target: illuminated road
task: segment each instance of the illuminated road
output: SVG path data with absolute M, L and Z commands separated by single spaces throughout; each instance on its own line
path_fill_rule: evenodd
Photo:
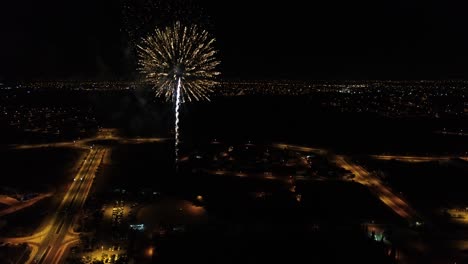
M 59 263 L 69 243 L 64 243 L 64 242 L 76 240 L 76 238 L 71 231 L 75 214 L 81 209 L 85 202 L 92 185 L 96 171 L 102 160 L 106 150 L 102 149 L 92 149 L 82 166 L 61 203 L 57 212 L 51 220 L 50 223 L 51 228 L 41 243 L 37 254 L 33 259 L 39 263 Z
M 468 248 L 468 232 L 458 230 L 456 234 L 441 232 L 436 242 L 432 241 L 426 241 L 420 237 L 418 233 L 413 230 L 406 227 L 394 227 L 394 238 L 400 246 L 396 253 L 396 257 L 399 263 L 420 263 L 421 257 L 427 261 L 423 263 L 461 263 L 463 262 L 452 261 L 448 262 L 447 260 L 465 259 Z M 417 213 L 399 194 L 394 192 L 382 182 L 379 178 L 353 162 L 345 156 L 341 155 L 336 155 L 323 149 L 306 147 L 297 145 L 281 144 L 274 144 L 271 146 L 281 149 L 286 149 L 306 153 L 317 153 L 325 155 L 339 166 L 353 173 L 355 176 L 353 180 L 365 186 L 389 208 L 401 217 L 413 224 L 417 224 L 419 217 Z M 425 156 L 403 155 L 371 155 L 372 158 L 382 160 L 398 160 L 404 162 L 419 162 L 442 161 L 448 161 L 455 158 L 468 162 L 468 156 Z M 468 224 L 468 210 L 464 208 L 464 212 L 456 211 L 448 211 L 454 215 L 463 215 L 455 220 L 459 223 Z M 379 240 L 383 232 L 383 228 L 377 228 L 377 225 L 368 223 L 369 231 L 375 230 Z
M 29 245 L 32 251 L 29 260 L 25 263 L 33 263 L 54 264 L 59 263 L 67 251 L 68 247 L 79 241 L 78 233 L 73 232 L 73 224 L 76 213 L 81 209 L 85 202 L 92 185 L 97 169 L 105 156 L 110 157 L 104 154 L 111 150 L 100 147 L 89 148 L 94 145 L 93 141 L 104 140 L 109 140 L 116 141 L 123 144 L 135 144 L 165 142 L 172 139 L 168 138 L 125 138 L 117 136 L 115 129 L 101 129 L 95 137 L 72 141 L 41 144 L 10 145 L 10 147 L 17 149 L 25 149 L 55 147 L 77 148 L 90 150 L 84 162 L 80 159 L 81 166 L 77 166 L 78 171 L 67 190 L 56 212 L 47 217 L 37 232 L 31 236 L 11 238 L 0 238 L 0 242 L 8 242 L 13 244 L 26 243 Z M 43 194 L 35 200 L 31 199 L 30 204 L 50 194 Z M 17 204 L 11 208 L 21 209 L 19 204 Z M 13 202 L 4 198 L 3 200 L 9 203 Z
M 430 156 L 396 155 L 370 155 L 371 158 L 382 160 L 398 160 L 408 162 L 420 162 L 439 161 L 443 161 L 458 158 L 468 162 L 468 156 Z M 325 154 L 329 152 L 324 149 L 307 147 L 298 145 L 285 144 L 281 143 L 276 143 L 271 146 L 281 149 L 287 149 L 295 151 L 306 152 L 314 152 L 320 154 Z
M 8 206 L 12 206 L 18 204 L 19 202 L 18 200 L 9 196 L 5 195 L 0 195 L 0 203 L 3 204 L 4 204 Z
M 459 158 L 463 160 L 468 161 L 468 157 L 460 156 L 462 157 L 454 156 L 415 156 L 395 155 L 371 155 L 372 158 L 382 160 L 395 160 L 407 162 L 420 162 L 441 161 L 445 161 L 456 158 Z
M 94 141 L 104 140 L 115 141 L 119 143 L 126 144 L 135 144 L 152 143 L 156 143 L 168 141 L 173 140 L 172 138 L 161 138 L 157 137 L 143 138 L 126 138 L 116 135 L 116 131 L 113 129 L 101 129 L 98 134 L 94 137 L 71 141 L 50 143 L 40 144 L 28 144 L 10 145 L 11 148 L 18 149 L 28 149 L 41 148 L 56 147 L 75 148 L 88 149 L 90 145 L 92 145 Z
M 273 146 L 272 147 L 285 150 L 285 149 L 302 152 L 310 153 L 314 153 L 325 154 L 329 152 L 323 149 L 307 147 L 298 145 L 285 144 L 281 143 L 275 143 L 271 145 Z
M 353 163 L 343 156 L 335 155 L 330 155 L 330 158 L 339 166 L 352 172 L 355 176 L 353 180 L 365 186 L 385 204 L 397 214 L 403 218 L 410 221 L 414 221 L 417 217 L 415 210 L 411 208 L 411 206 L 398 195 L 394 193 L 374 175 L 368 172 L 360 166 Z M 326 150 L 317 148 L 311 148 L 302 146 L 285 144 L 273 144 L 272 146 L 277 148 L 310 153 L 330 154 Z M 387 158 L 396 156 L 382 156 Z
M 107 150 L 103 149 L 91 149 L 77 174 L 64 196 L 56 212 L 45 219 L 44 228 L 33 235 L 27 237 L 9 238 L 0 239 L 1 241 L 13 243 L 27 243 L 32 247 L 32 252 L 29 259 L 26 263 L 45 263 L 50 264 L 59 263 L 68 246 L 78 241 L 78 235 L 72 231 L 73 220 L 76 214 L 84 204 L 91 188 L 96 171 L 100 164 Z
M 33 205 L 37 202 L 47 197 L 53 196 L 52 195 L 52 193 L 44 193 L 46 194 L 41 194 L 33 198 L 23 202 L 18 202 L 3 210 L 0 210 L 0 217 L 10 214 L 25 208 Z
M 89 149 L 95 140 L 113 140 L 120 143 L 133 144 L 160 142 L 171 140 L 166 138 L 141 138 L 129 139 L 115 136 L 112 130 L 103 130 L 96 137 L 74 141 L 45 144 L 25 145 L 16 145 L 11 147 L 21 149 L 51 147 L 66 147 L 86 149 L 90 151 L 75 177 L 76 181 L 72 181 L 56 213 L 46 217 L 44 227 L 36 233 L 27 237 L 0 239 L 0 241 L 15 243 L 28 243 L 32 249 L 31 257 L 27 263 L 32 263 L 34 259 L 39 263 L 51 264 L 59 263 L 66 253 L 69 246 L 79 241 L 77 234 L 72 231 L 75 214 L 83 205 L 91 188 L 94 176 L 107 150 L 100 147 Z M 369 190 L 398 215 L 410 221 L 417 219 L 417 213 L 399 195 L 394 193 L 374 175 L 368 172 L 360 166 L 355 164 L 344 156 L 334 155 L 324 149 L 307 147 L 298 145 L 280 144 L 272 144 L 272 147 L 307 153 L 318 153 L 327 156 L 339 166 L 352 172 L 356 176 L 353 180 L 369 188 Z M 414 162 L 438 160 L 447 160 L 454 157 L 443 156 L 436 157 L 397 156 L 393 155 L 374 155 L 373 158 L 385 160 L 393 159 Z M 218 170 L 206 171 L 212 174 L 242 177 L 251 176 L 241 172 Z M 269 174 L 255 174 L 254 177 L 272 180 L 289 180 Z M 464 160 L 468 161 L 468 157 L 458 157 Z
M 222 175 L 229 176 L 242 177 L 246 177 L 262 179 L 273 180 L 283 181 L 285 180 L 284 176 L 283 178 L 275 176 L 270 173 L 249 173 L 239 172 L 224 170 L 209 170 L 205 169 L 201 171 L 203 171 L 206 173 L 213 175 Z
M 352 163 L 343 156 L 335 156 L 335 162 L 341 167 L 352 172 L 355 176 L 354 181 L 366 186 L 384 203 L 389 207 L 397 214 L 403 218 L 413 222 L 417 217 L 416 213 L 412 207 L 400 197 L 394 193 L 374 175 L 368 172 L 360 166 Z

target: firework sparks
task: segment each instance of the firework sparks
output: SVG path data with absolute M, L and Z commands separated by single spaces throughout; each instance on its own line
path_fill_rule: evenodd
M 208 99 L 208 94 L 216 83 L 214 79 L 219 73 L 215 69 L 219 62 L 215 57 L 216 51 L 213 45 L 215 39 L 210 37 L 208 33 L 204 30 L 200 30 L 197 26 L 183 26 L 177 21 L 173 26 L 164 28 L 164 30 L 156 29 L 155 32 L 144 39 L 142 44 L 138 45 L 139 69 L 149 83 L 153 84 L 157 95 L 165 98 L 169 101 L 175 101 L 176 90 L 180 79 L 181 102 Z
M 173 26 L 167 27 L 163 30 L 157 28 L 154 33 L 143 39 L 142 44 L 137 46 L 139 61 L 139 70 L 145 77 L 147 82 L 151 83 L 155 90 L 156 96 L 162 97 L 169 101 L 175 102 L 176 106 L 175 112 L 176 118 L 175 122 L 176 142 L 176 163 L 178 159 L 179 131 L 179 116 L 180 104 L 187 101 L 209 100 L 209 94 L 212 90 L 210 89 L 216 84 L 215 77 L 220 74 L 216 70 L 216 66 L 220 63 L 215 56 L 217 52 L 213 45 L 215 41 L 207 32 L 194 25 L 190 26 L 183 26 L 180 22 L 176 22 Z
M 127 34 L 127 36 L 132 49 L 136 47 L 140 42 L 141 38 L 145 36 L 156 27 L 162 27 L 162 25 L 170 25 L 175 21 L 179 21 L 183 24 L 192 24 L 203 25 L 203 28 L 210 29 L 211 25 L 208 14 L 206 14 L 204 9 L 199 4 L 197 0 L 122 0 L 122 5 L 123 29 Z

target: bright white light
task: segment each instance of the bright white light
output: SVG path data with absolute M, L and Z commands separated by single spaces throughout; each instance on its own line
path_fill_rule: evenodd
M 181 100 L 181 78 L 179 77 L 177 82 L 176 95 L 175 117 L 175 155 L 176 167 L 179 159 L 179 115 Z
M 135 225 L 130 225 L 130 228 L 137 231 L 143 231 L 145 227 L 144 228 L 144 224 L 133 224 Z

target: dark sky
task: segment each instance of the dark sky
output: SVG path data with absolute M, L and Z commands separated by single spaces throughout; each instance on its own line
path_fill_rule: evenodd
M 250 79 L 422 79 L 468 78 L 468 17 L 466 13 L 468 4 L 456 0 L 426 1 L 401 0 L 345 1 L 300 1 L 296 0 L 280 1 L 211 1 L 196 1 L 210 17 L 222 61 L 223 78 Z M 0 2 L 0 79 L 133 79 L 134 60 L 123 30 L 120 0 L 16 0 Z

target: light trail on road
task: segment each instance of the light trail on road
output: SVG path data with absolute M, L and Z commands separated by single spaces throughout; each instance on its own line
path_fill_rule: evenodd
M 347 160 L 344 156 L 335 156 L 335 162 L 341 167 L 352 172 L 356 176 L 353 180 L 363 185 L 368 187 L 379 199 L 390 208 L 397 214 L 403 218 L 410 221 L 414 221 L 417 217 L 416 213 L 409 204 L 405 202 L 402 198 L 395 194 L 384 184 L 374 175 L 368 172 L 360 166 L 352 163 Z
M 56 212 L 47 217 L 37 232 L 33 235 L 22 237 L 4 238 L 0 238 L 0 241 L 16 244 L 23 243 L 27 243 L 31 248 L 31 252 L 30 257 L 26 263 L 32 263 L 55 264 L 60 262 L 70 245 L 79 241 L 78 234 L 72 230 L 75 214 L 84 204 L 91 189 L 95 173 L 97 169 L 103 160 L 106 152 L 111 150 L 107 147 L 95 146 L 93 141 L 104 140 L 113 140 L 120 144 L 129 144 L 160 143 L 172 140 L 171 138 L 160 138 L 156 137 L 146 138 L 126 138 L 118 136 L 115 129 L 100 129 L 99 133 L 94 137 L 71 141 L 40 144 L 32 144 L 10 145 L 11 148 L 18 149 L 51 148 L 72 148 L 85 149 L 89 151 L 83 163 L 81 159 L 78 162 L 79 169 L 73 181 L 64 195 L 62 200 Z
M 86 160 L 82 167 L 83 169 L 74 182 L 76 187 L 77 188 L 70 187 L 70 190 L 64 198 L 57 214 L 61 216 L 61 219 L 55 219 L 55 221 L 50 223 L 53 227 L 49 232 L 42 245 L 43 247 L 47 246 L 50 250 L 43 251 L 39 250 L 39 254 L 35 258 L 44 261 L 41 263 L 59 263 L 68 244 L 63 243 L 67 236 L 70 236 L 69 229 L 72 228 L 74 218 L 78 210 L 83 206 L 92 185 L 95 173 L 102 160 L 105 150 L 103 149 L 97 149 L 90 152 L 90 158 Z M 38 263 L 41 264 L 40 260 Z
M 72 229 L 73 223 L 76 213 L 84 204 L 90 191 L 96 172 L 107 150 L 97 148 L 90 150 L 84 162 L 64 196 L 56 212 L 49 217 L 45 219 L 44 228 L 38 232 L 30 236 L 13 238 L 0 238 L 1 241 L 13 243 L 26 243 L 31 246 L 32 250 L 29 260 L 25 263 L 31 263 L 54 264 L 59 263 L 67 249 L 67 247 L 79 240 L 76 233 L 69 231 Z

